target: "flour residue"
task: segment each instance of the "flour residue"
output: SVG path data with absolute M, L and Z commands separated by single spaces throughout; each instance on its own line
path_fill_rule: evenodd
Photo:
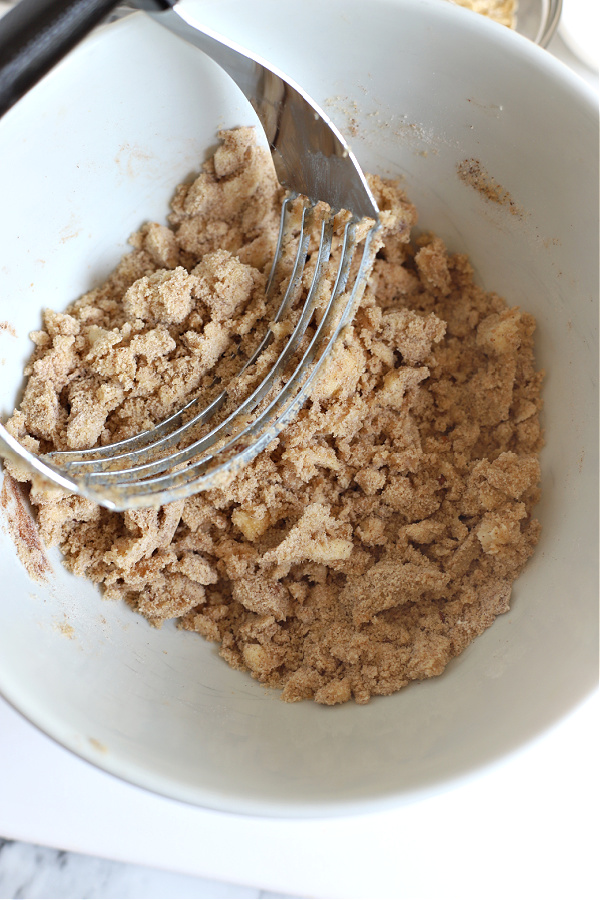
M 439 133 L 430 126 L 411 120 L 408 116 L 389 109 L 377 108 L 368 112 L 353 99 L 338 95 L 327 98 L 324 102 L 325 107 L 344 117 L 345 121 L 342 131 L 351 138 L 359 136 L 362 141 L 372 146 L 378 144 L 381 132 L 391 133 L 402 142 L 403 146 L 421 155 L 435 154 L 444 146 L 456 146 L 454 141 Z
M 54 630 L 71 640 L 75 639 L 76 635 L 73 626 L 66 621 L 62 621 L 57 623 L 53 626 Z

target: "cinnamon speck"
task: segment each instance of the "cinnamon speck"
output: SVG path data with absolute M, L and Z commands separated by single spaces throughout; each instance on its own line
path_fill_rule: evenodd
M 39 581 L 46 581 L 53 572 L 44 550 L 35 521 L 27 508 L 24 489 L 11 475 L 5 472 L 0 493 L 0 507 L 2 514 L 4 528 L 11 538 L 15 546 L 18 557 L 32 579 Z
M 478 159 L 470 158 L 462 161 L 457 167 L 459 178 L 467 185 L 472 187 L 480 193 L 484 199 L 507 209 L 511 215 L 521 217 L 523 213 L 519 206 L 514 201 L 509 192 L 492 177 Z

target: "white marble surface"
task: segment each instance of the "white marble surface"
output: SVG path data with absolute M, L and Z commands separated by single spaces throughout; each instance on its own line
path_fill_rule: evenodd
M 89 856 L 0 839 L 0 898 L 29 898 L 33 900 L 40 898 L 64 900 L 68 898 L 101 898 L 107 900 L 114 898 L 195 898 L 199 900 L 230 900 L 255 900 L 259 898 L 282 898 L 290 896 L 187 875 L 167 872 L 136 865 L 112 861 Z
M 300 895 L 279 893 L 191 875 L 173 873 L 138 865 L 42 847 L 21 841 L 0 839 L 0 897 L 12 900 L 19 898 L 103 898 L 191 898 L 283 898 Z M 577 72 L 593 89 L 598 90 L 598 74 L 580 62 L 557 34 L 548 49 Z M 592 885 L 588 885 L 589 891 L 581 891 L 581 881 L 576 895 L 583 900 L 596 894 Z M 10 4 L 0 1 L 0 16 Z M 523 896 L 515 886 L 514 896 Z M 384 896 L 376 890 L 373 896 Z M 592 814 L 592 803 L 588 811 Z M 546 898 L 550 899 L 547 889 Z

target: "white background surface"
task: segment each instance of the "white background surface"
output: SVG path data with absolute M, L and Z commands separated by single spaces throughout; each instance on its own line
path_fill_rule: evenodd
M 584 898 L 597 896 L 598 700 L 596 696 L 549 734 L 497 768 L 481 774 L 466 784 L 415 805 L 373 816 L 315 821 L 249 819 L 200 810 L 160 798 L 122 783 L 84 763 L 50 741 L 0 700 L 0 835 L 25 843 L 0 845 L 0 897 L 280 897 L 287 895 L 322 897 L 473 898 Z M 577 61 L 558 36 L 549 48 L 597 89 L 597 76 Z M 97 858 L 42 850 L 29 844 L 67 849 Z M 184 874 L 171 874 L 141 867 L 149 866 Z M 123 861 L 127 865 L 106 862 L 97 857 Z

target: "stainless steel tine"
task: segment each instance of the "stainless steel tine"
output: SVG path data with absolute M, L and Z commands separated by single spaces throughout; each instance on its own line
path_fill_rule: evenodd
M 306 400 L 312 384 L 341 330 L 353 315 L 363 293 L 367 275 L 375 251 L 372 245 L 375 227 L 367 235 L 359 270 L 351 290 L 347 292 L 345 303 L 343 297 L 356 241 L 356 219 L 346 226 L 342 256 L 336 283 L 325 312 L 304 354 L 284 388 L 255 421 L 247 426 L 224 446 L 219 448 L 218 455 L 222 461 L 215 465 L 211 456 L 182 470 L 131 484 L 110 485 L 110 504 L 115 510 L 147 506 L 149 497 L 153 505 L 161 505 L 220 485 L 258 455 L 294 417 Z M 93 499 L 100 495 L 106 503 L 107 495 L 86 478 L 81 491 Z M 240 448 L 240 442 L 245 440 L 247 444 Z
M 168 456 L 142 465 L 135 465 L 117 471 L 113 468 L 100 471 L 86 471 L 91 483 L 99 484 L 129 483 L 140 480 L 187 462 L 203 453 L 216 443 L 228 437 L 234 429 L 237 421 L 246 419 L 273 387 L 277 379 L 285 373 L 286 367 L 296 352 L 317 307 L 324 269 L 330 259 L 334 214 L 322 223 L 318 257 L 310 287 L 299 318 L 289 338 L 274 364 L 265 377 L 246 399 L 221 423 L 210 432 L 187 447 Z
M 160 450 L 164 450 L 178 443 L 190 428 L 208 421 L 222 405 L 227 396 L 227 391 L 223 390 L 209 405 L 184 422 L 184 415 L 200 404 L 201 398 L 197 396 L 174 414 L 157 425 L 133 437 L 101 447 L 81 450 L 56 451 L 46 454 L 44 458 L 58 463 L 64 471 L 82 472 L 103 471 L 102 461 L 107 460 L 111 465 L 121 459 L 131 458 L 137 463 Z M 303 209 L 295 263 L 286 289 L 273 321 L 278 322 L 287 314 L 292 305 L 302 278 L 310 236 L 310 226 L 306 219 L 313 206 L 305 205 Z M 286 232 L 293 202 L 298 198 L 294 192 L 283 201 L 281 221 L 275 255 L 267 283 L 266 292 L 268 297 L 273 289 L 282 260 L 283 237 Z M 251 357 L 234 377 L 239 377 L 255 362 L 272 338 L 272 332 L 268 331 Z

